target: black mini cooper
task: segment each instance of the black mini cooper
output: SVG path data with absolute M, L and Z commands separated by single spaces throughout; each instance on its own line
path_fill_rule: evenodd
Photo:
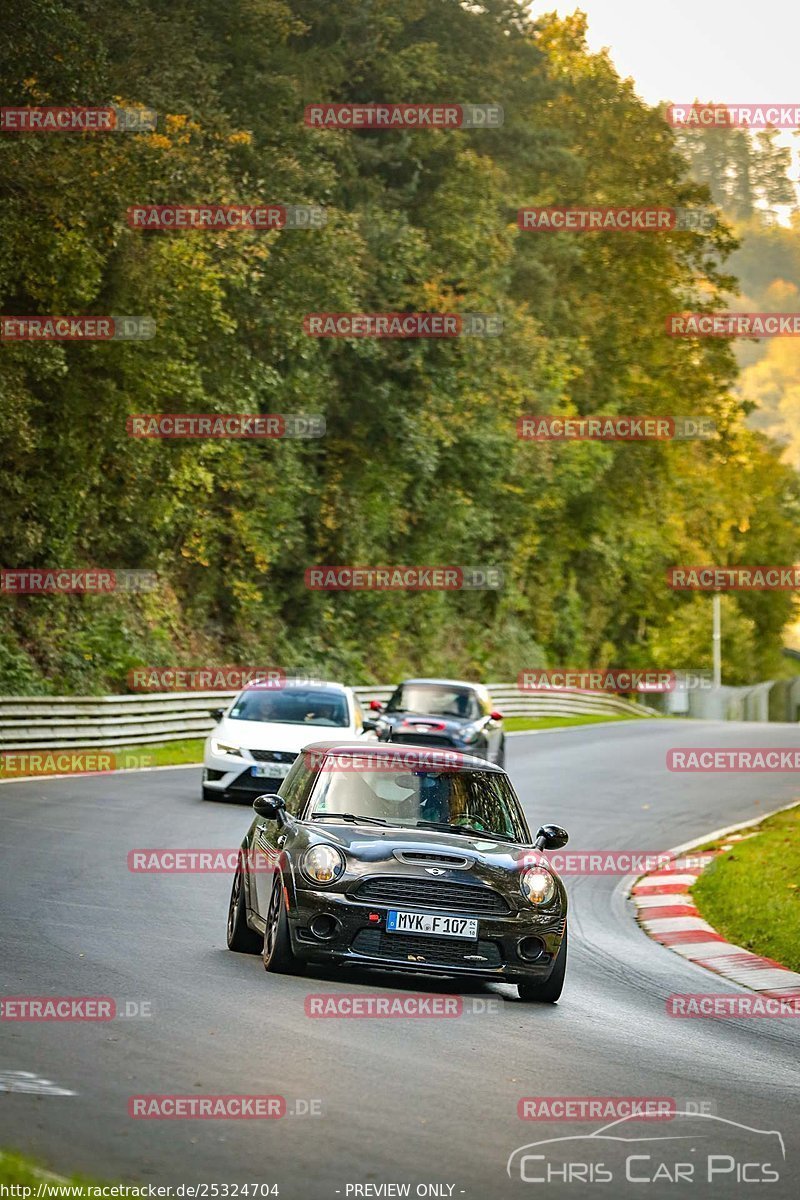
M 562 991 L 567 955 L 567 900 L 563 884 L 540 851 L 565 846 L 568 834 L 554 825 L 541 827 L 534 842 L 506 771 L 483 760 L 451 751 L 365 742 L 319 742 L 300 753 L 277 794 L 262 795 L 254 801 L 255 818 L 241 846 L 229 907 L 227 941 L 230 950 L 262 954 L 267 971 L 298 972 L 306 962 L 349 964 L 513 982 L 522 1000 L 555 1002 Z

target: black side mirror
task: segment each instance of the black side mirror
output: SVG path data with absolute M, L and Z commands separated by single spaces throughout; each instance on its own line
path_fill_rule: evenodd
M 374 731 L 377 727 L 376 721 L 369 719 L 362 719 L 362 730 L 365 732 Z
M 210 716 L 217 722 L 221 720 L 224 715 L 225 710 L 222 708 L 217 708 L 210 711 Z
M 260 816 L 268 820 L 278 820 L 285 808 L 284 800 L 276 794 L 264 794 L 257 797 L 253 803 L 253 810 Z
M 569 837 L 568 833 L 562 828 L 552 824 L 548 824 L 540 827 L 537 833 L 535 841 L 535 845 L 538 850 L 553 850 L 560 849 L 568 843 Z

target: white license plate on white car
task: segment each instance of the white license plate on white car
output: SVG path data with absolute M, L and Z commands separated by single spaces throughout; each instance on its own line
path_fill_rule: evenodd
M 285 778 L 288 774 L 292 764 L 266 763 L 258 763 L 251 768 L 251 776 L 259 778 Z
M 440 914 L 416 913 L 391 909 L 387 915 L 386 928 L 387 933 L 419 934 L 450 937 L 474 940 L 478 938 L 478 920 Z

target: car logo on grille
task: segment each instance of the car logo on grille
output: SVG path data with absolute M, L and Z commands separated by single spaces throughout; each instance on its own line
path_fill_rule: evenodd
M 438 876 L 445 874 L 447 872 L 443 869 L 438 867 L 429 867 L 425 868 L 426 872 L 433 875 Z

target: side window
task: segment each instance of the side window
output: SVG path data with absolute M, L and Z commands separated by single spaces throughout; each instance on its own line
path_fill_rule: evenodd
M 305 806 L 317 776 L 317 770 L 309 767 L 303 762 L 303 756 L 299 755 L 279 790 L 279 795 L 284 799 L 287 813 L 298 818 Z
M 304 762 L 302 754 L 296 759 L 280 788 L 278 794 L 285 800 L 286 811 L 296 817 L 304 805 L 316 772 L 308 768 Z

